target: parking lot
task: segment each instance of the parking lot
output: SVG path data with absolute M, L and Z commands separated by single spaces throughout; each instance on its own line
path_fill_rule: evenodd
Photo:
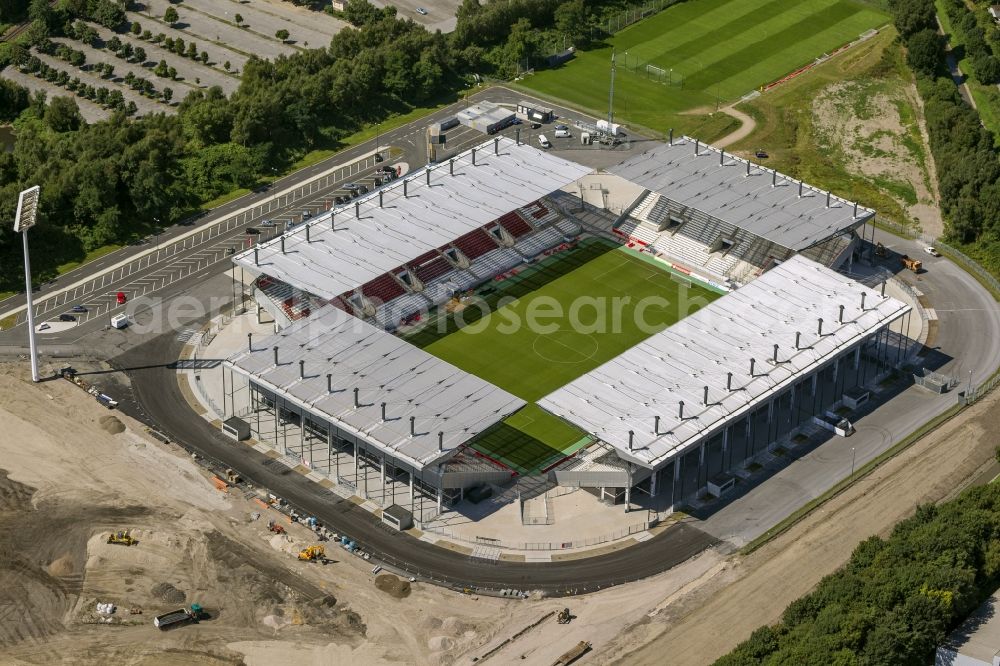
M 88 122 L 95 122 L 106 119 L 111 116 L 111 111 L 89 100 L 77 96 L 72 92 L 31 74 L 22 73 L 15 66 L 9 66 L 0 71 L 1 76 L 26 88 L 32 92 L 41 91 L 45 92 L 49 101 L 54 97 L 69 97 L 74 99 L 80 111 L 82 117 Z M 67 69 L 74 69 L 67 63 L 63 63 Z

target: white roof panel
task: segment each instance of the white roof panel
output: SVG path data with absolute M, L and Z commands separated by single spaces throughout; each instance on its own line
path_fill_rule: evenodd
M 388 333 L 329 305 L 266 339 L 253 342 L 253 351 L 244 350 L 227 359 L 226 365 L 275 393 L 337 424 L 393 456 L 421 468 L 451 454 L 453 450 L 524 405 L 524 401 Z M 274 347 L 278 347 L 278 365 L 274 364 Z M 382 418 L 384 402 L 386 419 Z
M 561 188 L 593 170 L 503 137 L 497 139 L 498 154 L 494 153 L 494 139 L 455 157 L 453 166 L 446 162 L 422 168 L 356 200 L 359 212 L 357 216 L 354 202 L 320 215 L 274 239 L 235 256 L 233 261 L 256 274 L 263 273 L 305 291 L 330 300 L 362 285 L 432 250 L 437 249 L 517 208 Z M 472 150 L 476 150 L 476 166 L 472 165 Z
M 910 306 L 864 286 L 797 254 L 747 285 L 710 304 L 537 402 L 540 406 L 613 445 L 622 457 L 652 468 L 666 462 L 736 415 L 759 405 L 809 371 L 833 358 L 845 346 L 859 341 L 910 310 Z M 778 347 L 778 364 L 773 363 L 775 343 Z M 728 373 L 732 373 L 731 390 L 727 389 Z M 839 323 L 841 304 L 844 308 L 843 323 Z M 708 386 L 707 406 L 703 397 Z M 629 430 L 633 432 L 631 451 Z
M 748 176 L 748 161 L 687 137 L 682 137 L 671 144 L 660 144 L 607 170 L 662 196 L 679 210 L 690 207 L 787 248 L 798 251 L 820 242 L 841 231 L 857 226 L 874 217 L 873 211 L 751 162 Z

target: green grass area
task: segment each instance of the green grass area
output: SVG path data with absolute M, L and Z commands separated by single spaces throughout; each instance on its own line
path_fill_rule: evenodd
M 615 35 L 601 48 L 580 53 L 562 68 L 540 72 L 523 80 L 522 85 L 543 95 L 561 98 L 603 117 L 607 111 L 611 50 L 616 52 L 615 111 L 621 121 L 664 132 L 668 125 L 692 134 L 691 126 L 703 121 L 681 113 L 735 100 L 856 38 L 859 34 L 888 22 L 888 15 L 853 0 L 768 0 L 752 3 L 735 0 L 691 0 L 672 7 Z M 647 63 L 666 71 L 667 82 L 651 80 L 645 67 Z
M 534 271 L 488 286 L 488 312 L 462 328 L 434 339 L 415 339 L 425 350 L 532 403 L 600 365 L 679 320 L 683 316 L 719 296 L 701 287 L 683 284 L 669 272 L 608 241 L 591 239 L 572 251 L 552 257 Z M 473 446 L 523 472 L 539 470 L 586 444 L 586 434 L 531 403 L 479 438 Z
M 67 262 L 57 267 L 57 274 L 61 275 L 77 268 L 82 265 L 100 258 L 119 249 L 124 246 L 117 244 L 112 244 L 95 249 L 89 252 L 81 260 Z
M 755 119 L 757 127 L 749 137 L 729 147 L 736 154 L 750 154 L 757 147 L 765 147 L 769 154 L 768 166 L 877 210 L 879 218 L 913 229 L 914 221 L 905 208 L 916 201 L 915 185 L 921 182 L 926 189 L 932 188 L 928 165 L 930 160 L 920 134 L 919 111 L 913 103 L 911 74 L 906 66 L 894 29 L 888 28 L 872 39 L 739 107 Z M 878 175 L 862 171 L 857 160 L 845 153 L 844 146 L 849 146 L 866 156 L 879 158 L 890 165 L 903 161 L 920 166 L 919 180 L 908 181 L 890 168 L 881 168 Z M 856 133 L 838 135 L 835 128 L 848 127 L 886 114 L 872 101 L 877 99 L 892 106 L 898 113 L 900 124 L 866 136 Z M 817 115 L 817 102 L 832 97 L 836 100 L 832 107 L 834 114 L 820 121 Z M 886 145 L 892 146 L 893 153 L 883 153 Z

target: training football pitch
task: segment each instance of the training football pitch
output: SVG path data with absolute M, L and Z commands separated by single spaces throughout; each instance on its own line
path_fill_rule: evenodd
M 484 453 L 524 473 L 537 472 L 588 443 L 586 434 L 533 404 L 537 400 L 600 365 L 717 298 L 717 294 L 674 275 L 651 259 L 602 240 L 589 239 L 573 250 L 557 255 L 516 277 L 497 283 L 488 300 L 496 308 L 477 320 L 426 345 L 425 350 L 531 403 L 481 436 L 473 445 Z
M 560 98 L 592 110 L 602 118 L 607 112 L 612 47 L 616 52 L 615 115 L 625 122 L 634 122 L 662 132 L 666 115 L 734 100 L 857 38 L 861 33 L 888 23 L 888 15 L 854 0 L 766 0 L 760 3 L 743 0 L 690 0 L 671 7 L 618 33 L 607 41 L 606 47 L 591 51 L 580 51 L 566 66 L 540 72 L 523 80 L 522 85 L 548 96 Z M 647 63 L 658 69 L 646 70 Z

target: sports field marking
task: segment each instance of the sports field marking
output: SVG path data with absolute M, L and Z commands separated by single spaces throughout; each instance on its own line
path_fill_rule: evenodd
M 556 336 L 567 330 L 565 329 L 561 329 L 551 334 L 539 334 L 535 339 L 532 345 L 532 349 L 538 357 L 548 362 L 571 364 L 576 364 L 585 362 L 594 358 L 599 350 L 600 346 L 598 341 L 594 335 L 578 333 L 574 331 L 566 331 L 572 334 L 585 337 L 593 343 L 593 349 L 589 354 L 585 354 L 580 350 L 572 346 L 565 343 Z M 546 355 L 539 351 L 538 346 L 540 341 L 546 343 L 550 342 L 559 346 L 578 357 L 576 360 L 570 359 L 562 359 L 558 357 Z
M 674 275 L 661 272 L 653 272 L 645 280 L 666 290 L 677 290 L 673 283 L 687 284 L 675 279 Z
M 606 270 L 590 278 L 595 282 L 601 282 L 603 278 L 611 274 L 632 263 L 628 258 L 624 258 L 621 263 Z

